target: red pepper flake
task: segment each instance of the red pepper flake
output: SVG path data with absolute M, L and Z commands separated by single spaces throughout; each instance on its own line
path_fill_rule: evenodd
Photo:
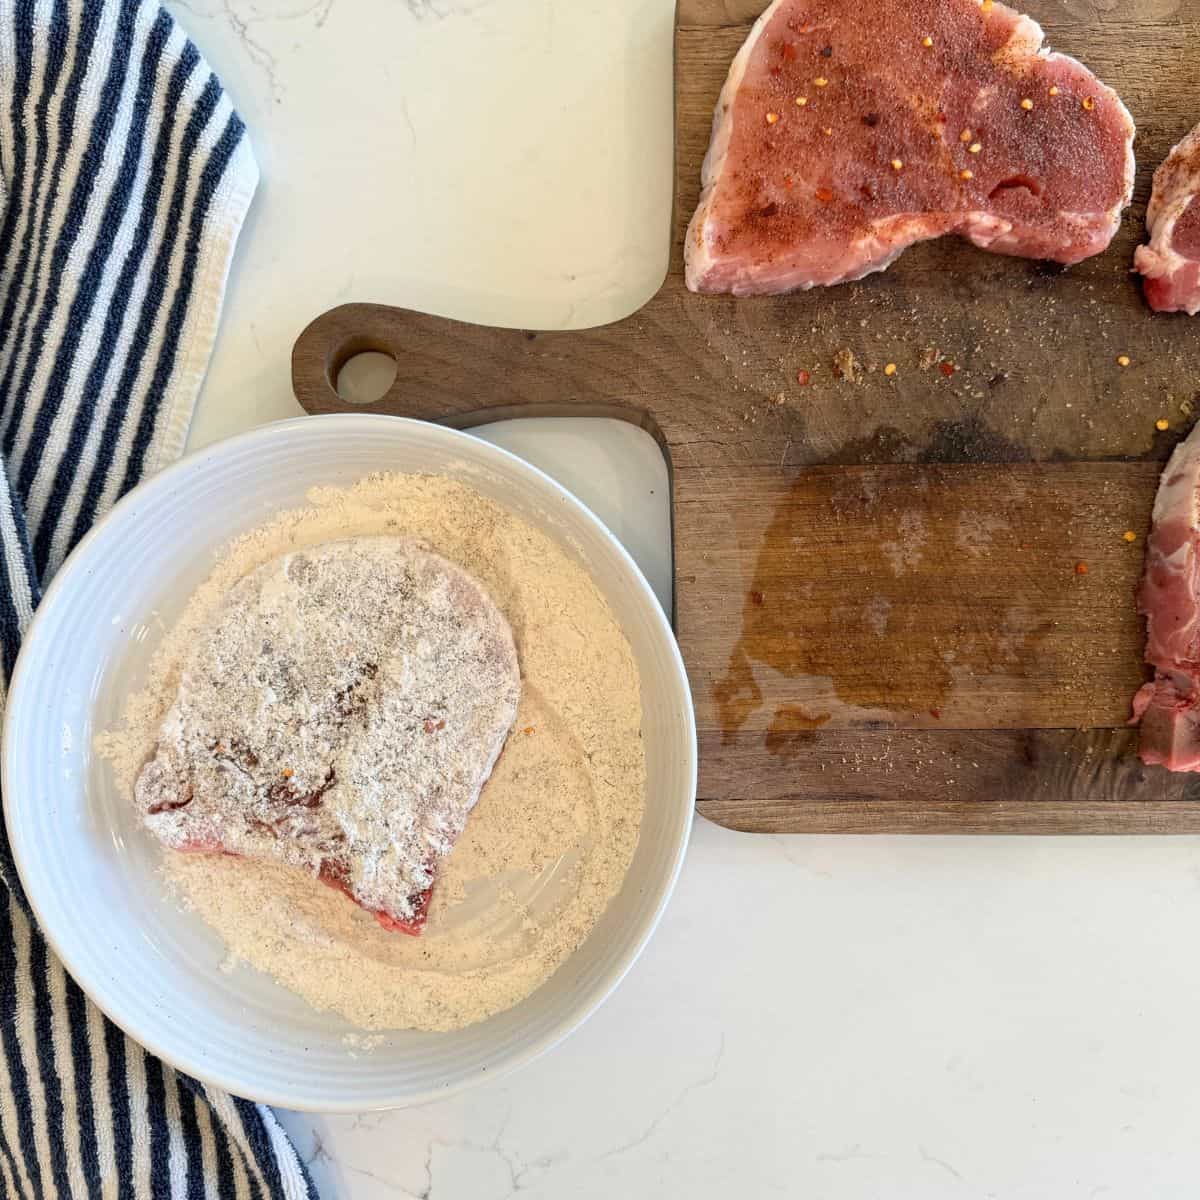
M 781 46 L 781 51 L 782 55 L 785 60 L 794 61 L 797 56 L 797 52 L 795 46 L 785 41 Z
M 797 381 L 800 386 L 807 386 L 811 381 L 811 372 L 806 369 L 802 369 L 797 372 Z
M 527 726 L 522 730 L 523 734 L 528 735 L 532 734 L 535 730 L 535 726 Z
M 1087 562 L 1083 561 L 1080 561 L 1075 564 L 1074 570 L 1077 575 L 1085 575 L 1089 573 L 1089 568 Z
M 823 203 L 828 203 L 834 198 L 834 194 L 832 190 L 826 187 L 818 187 L 815 192 L 815 196 L 817 200 Z
M 763 606 L 765 599 L 764 594 L 760 591 L 755 590 L 750 592 L 750 598 L 753 604 L 759 607 Z
M 294 774 L 294 770 L 290 768 L 285 768 L 282 772 L 282 777 L 286 779 L 292 778 Z
M 947 360 L 945 360 L 940 363 L 939 369 L 944 376 L 949 377 L 955 374 L 956 368 L 954 364 Z
M 436 731 L 440 731 L 444 729 L 446 725 L 445 719 L 441 719 L 436 722 L 430 717 L 425 717 L 423 724 L 425 734 L 431 734 Z
M 930 715 L 935 719 L 940 720 L 942 715 L 940 709 L 935 708 L 931 708 L 929 711 Z

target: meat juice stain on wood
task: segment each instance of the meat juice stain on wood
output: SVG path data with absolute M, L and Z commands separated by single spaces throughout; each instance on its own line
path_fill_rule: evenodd
M 700 811 L 736 828 L 773 830 L 1200 831 L 1200 785 L 1139 766 L 1123 723 L 1141 674 L 1142 635 L 1132 601 L 1160 465 L 1195 417 L 1200 346 L 1189 318 L 1151 315 L 1129 270 L 1155 165 L 1200 115 L 1200 0 L 1133 0 L 1103 14 L 1076 0 L 1029 0 L 1053 48 L 1076 55 L 1123 96 L 1139 125 L 1136 200 L 1109 252 L 1068 269 L 988 255 L 953 239 L 914 246 L 884 274 L 825 291 L 743 301 L 687 294 L 681 281 L 681 232 L 693 210 L 716 97 L 760 0 L 680 0 L 677 33 L 676 235 L 670 272 L 658 296 L 626 320 L 600 329 L 537 333 L 482 328 L 376 305 L 347 305 L 317 320 L 297 342 L 292 368 L 296 393 L 309 411 L 347 411 L 327 383 L 331 365 L 350 349 L 385 349 L 399 360 L 397 385 L 374 410 L 468 426 L 510 415 L 603 414 L 635 421 L 659 439 L 673 471 L 677 632 L 694 690 L 701 754 Z M 920 560 L 897 576 L 881 543 L 901 543 L 900 518 L 917 509 L 927 538 Z M 833 513 L 833 471 L 866 487 L 872 473 L 880 500 Z M 883 652 L 900 670 L 897 631 L 913 641 L 921 667 L 895 678 L 862 662 Z M 864 369 L 860 384 L 833 379 L 834 357 L 848 348 Z M 961 520 L 992 537 L 972 555 L 956 542 Z M 834 621 L 839 606 L 857 616 L 839 651 Z M 938 656 L 962 636 L 962 647 L 959 670 Z M 798 713 L 830 719 L 815 729 L 792 729 Z M 804 649 L 810 622 L 827 630 Z
M 758 728 L 771 743 L 778 713 L 796 695 L 835 725 L 876 728 L 1058 727 L 1123 722 L 1142 669 L 1121 650 L 1137 637 L 1138 621 L 1129 603 L 1142 561 L 1121 538 L 1100 532 L 1120 522 L 1104 465 L 1066 475 L 1053 464 L 996 465 L 941 464 L 805 470 L 778 498 L 755 557 L 752 589 L 742 607 L 742 630 L 725 671 L 713 685 L 713 702 L 727 743 Z M 1087 579 L 1076 574 L 1076 562 L 1090 554 Z
M 790 758 L 797 752 L 799 747 L 816 741 L 816 731 L 830 721 L 831 713 L 811 714 L 799 705 L 783 705 L 776 710 L 764 742 L 767 752 L 782 758 Z

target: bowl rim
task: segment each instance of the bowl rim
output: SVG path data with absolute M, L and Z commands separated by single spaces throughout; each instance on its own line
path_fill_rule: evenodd
M 537 1059 L 581 1027 L 613 993 L 642 953 L 657 928 L 679 878 L 692 828 L 698 775 L 698 754 L 693 697 L 679 646 L 669 620 L 651 586 L 624 545 L 591 509 L 547 473 L 512 452 L 465 432 L 430 422 L 370 413 L 343 413 L 289 418 L 260 425 L 189 453 L 136 485 L 90 528 L 52 578 L 24 635 L 8 689 L 3 722 L 0 774 L 5 822 L 12 858 L 39 932 L 86 995 L 110 1021 L 151 1054 L 201 1082 L 253 1101 L 296 1111 L 349 1113 L 415 1106 L 450 1097 L 486 1081 L 501 1078 Z M 26 679 L 38 669 L 41 639 L 59 603 L 99 541 L 134 508 L 150 501 L 184 475 L 204 471 L 207 463 L 237 448 L 332 426 L 384 425 L 394 431 L 399 424 L 441 438 L 449 445 L 470 448 L 470 457 L 485 466 L 489 460 L 530 476 L 585 524 L 590 524 L 615 553 L 636 592 L 649 607 L 674 668 L 673 680 L 687 720 L 681 762 L 689 797 L 682 832 L 647 919 L 613 967 L 593 987 L 579 1006 L 554 1021 L 546 1031 L 447 1085 L 366 1102 L 262 1088 L 207 1066 L 184 1047 L 166 1047 L 158 1036 L 136 1028 L 126 1012 L 110 1011 L 102 982 L 82 965 L 46 916 L 35 867 L 27 857 L 21 831 L 21 803 L 10 784 L 17 771 L 12 732 L 22 713 Z

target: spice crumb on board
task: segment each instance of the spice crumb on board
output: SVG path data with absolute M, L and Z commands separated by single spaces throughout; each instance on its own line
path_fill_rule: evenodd
M 833 355 L 833 369 L 836 378 L 844 379 L 852 384 L 860 384 L 863 379 L 863 372 L 861 364 L 850 348 L 842 348 Z
M 154 655 L 146 688 L 128 698 L 119 727 L 95 740 L 126 796 L 155 745 L 163 716 L 175 695 L 185 654 L 239 579 L 285 552 L 353 536 L 418 537 L 479 580 L 508 618 L 517 642 L 524 684 L 515 728 L 537 736 L 510 738 L 463 833 L 438 874 L 425 933 L 415 938 L 381 928 L 370 915 L 301 869 L 214 854 L 166 852 L 162 868 L 167 890 L 217 930 L 230 957 L 272 976 L 319 1010 L 336 1012 L 361 1029 L 457 1029 L 513 1006 L 541 984 L 586 937 L 622 884 L 637 843 L 645 792 L 639 681 L 633 655 L 608 606 L 585 571 L 547 535 L 461 483 L 442 476 L 372 476 L 350 489 L 316 488 L 307 508 L 286 512 L 231 544 Z

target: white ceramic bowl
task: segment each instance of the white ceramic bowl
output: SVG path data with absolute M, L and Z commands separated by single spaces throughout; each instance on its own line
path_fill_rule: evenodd
M 471 436 L 428 424 L 366 414 L 304 418 L 263 427 L 192 455 L 138 487 L 92 530 L 55 578 L 25 639 L 9 698 L 4 732 L 3 791 L 9 835 L 24 887 L 50 943 L 91 998 L 130 1035 L 177 1068 L 243 1096 L 290 1108 L 335 1111 L 404 1105 L 430 1100 L 527 1062 L 577 1028 L 616 986 L 649 940 L 677 878 L 692 821 L 696 774 L 695 730 L 689 687 L 672 632 L 652 591 L 629 556 L 592 513 L 539 470 Z M 256 971 L 219 971 L 225 951 L 209 927 L 168 899 L 156 870 L 162 851 L 143 830 L 91 747 L 95 733 L 115 722 L 131 689 L 140 685 L 161 630 L 173 622 L 226 541 L 288 507 L 300 506 L 313 484 L 347 485 L 376 470 L 455 475 L 544 530 L 584 563 L 619 619 L 640 668 L 649 791 L 640 841 L 624 886 L 590 936 L 546 984 L 515 1008 L 455 1033 L 391 1033 L 367 1052 L 342 1041 L 351 1028 L 339 1017 L 321 1014 Z

